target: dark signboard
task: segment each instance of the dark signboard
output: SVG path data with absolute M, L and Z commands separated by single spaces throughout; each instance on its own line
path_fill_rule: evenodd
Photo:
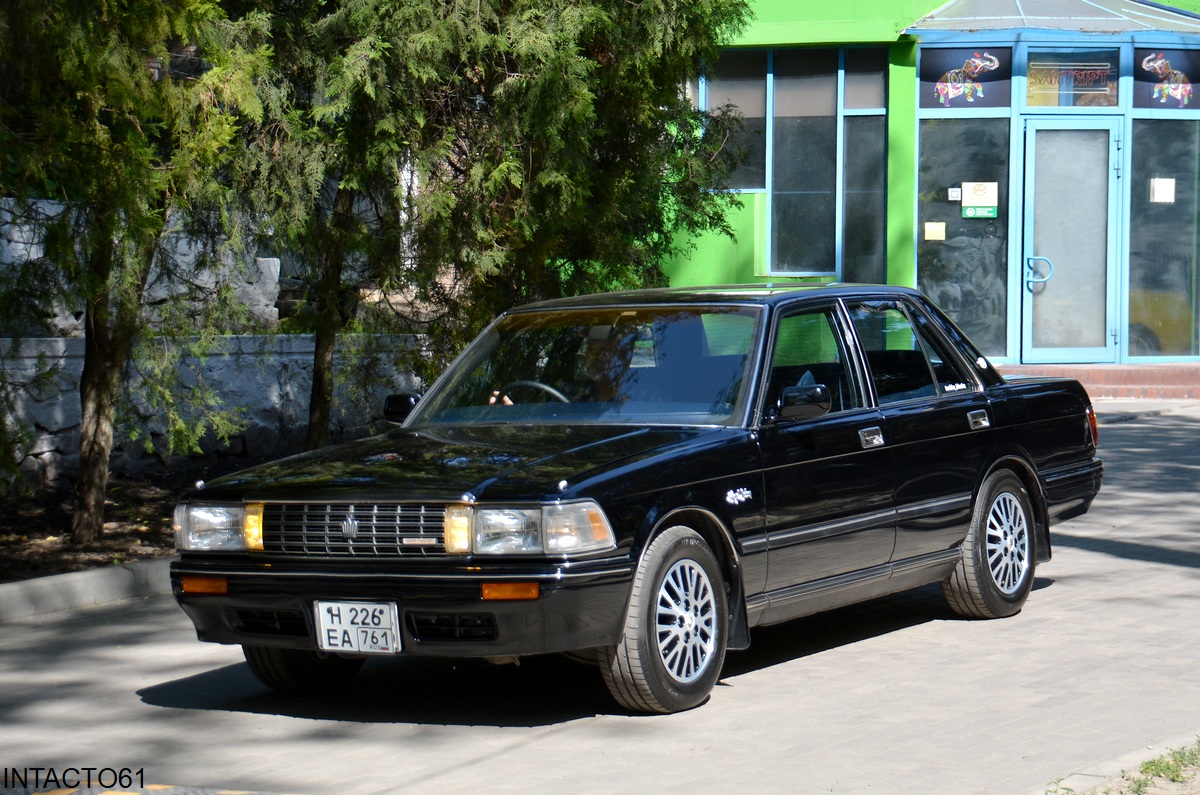
M 920 106 L 924 108 L 943 108 L 948 109 L 1008 107 L 1011 103 L 1012 49 L 991 47 L 976 49 L 956 49 L 922 48 L 920 58 Z
M 1193 80 L 1200 76 L 1200 50 L 1156 50 L 1136 49 L 1134 69 L 1134 108 L 1191 109 L 1200 108 L 1200 104 L 1192 105 Z

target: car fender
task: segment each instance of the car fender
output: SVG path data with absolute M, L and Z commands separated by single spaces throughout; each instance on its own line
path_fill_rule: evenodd
M 729 620 L 729 635 L 727 647 L 736 650 L 749 648 L 749 625 L 747 613 L 742 561 L 727 522 L 712 509 L 696 504 L 683 504 L 663 511 L 659 505 L 647 514 L 647 525 L 644 536 L 641 532 L 636 547 L 638 558 L 642 555 L 652 539 L 669 528 L 682 525 L 692 529 L 700 535 L 714 552 L 723 573 Z

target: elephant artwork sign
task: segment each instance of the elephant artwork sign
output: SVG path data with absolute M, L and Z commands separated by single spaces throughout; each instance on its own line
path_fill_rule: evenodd
M 951 109 L 1008 107 L 1011 102 L 1011 83 L 1012 71 L 1011 48 L 991 47 L 975 49 L 962 49 L 923 48 L 921 52 L 920 74 L 921 92 L 920 101 L 921 107 Z
M 1136 49 L 1135 53 L 1134 86 L 1134 105 L 1138 108 L 1159 108 L 1167 110 L 1177 110 L 1188 109 L 1193 90 L 1192 78 L 1200 74 L 1200 51 L 1182 50 L 1150 50 Z

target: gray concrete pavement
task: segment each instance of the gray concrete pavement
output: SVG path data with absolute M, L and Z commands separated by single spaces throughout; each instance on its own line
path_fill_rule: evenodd
M 1134 406 L 1128 401 L 1098 401 L 1107 472 L 1105 489 L 1090 514 L 1056 527 L 1054 560 L 1039 568 L 1035 590 L 1021 615 L 997 622 L 957 620 L 930 588 L 754 632 L 752 649 L 729 655 L 721 683 L 709 703 L 688 713 L 663 717 L 628 716 L 615 709 L 595 672 L 559 657 L 530 660 L 518 668 L 426 660 L 372 660 L 352 688 L 336 696 L 294 697 L 269 693 L 255 682 L 236 649 L 197 643 L 188 621 L 165 596 L 12 620 L 0 627 L 0 767 L 98 767 L 143 769 L 146 783 L 307 793 L 712 792 L 954 793 L 1041 794 L 1057 779 L 1078 793 L 1200 734 L 1200 677 L 1196 676 L 1200 605 L 1200 404 Z

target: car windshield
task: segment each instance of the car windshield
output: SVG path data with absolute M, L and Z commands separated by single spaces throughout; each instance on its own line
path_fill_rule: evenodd
M 425 424 L 516 422 L 609 422 L 639 424 L 729 424 L 739 416 L 747 393 L 749 353 L 757 330 L 758 310 L 753 307 L 708 306 L 690 307 L 669 306 L 521 312 L 503 317 L 478 338 L 418 407 L 409 426 Z

